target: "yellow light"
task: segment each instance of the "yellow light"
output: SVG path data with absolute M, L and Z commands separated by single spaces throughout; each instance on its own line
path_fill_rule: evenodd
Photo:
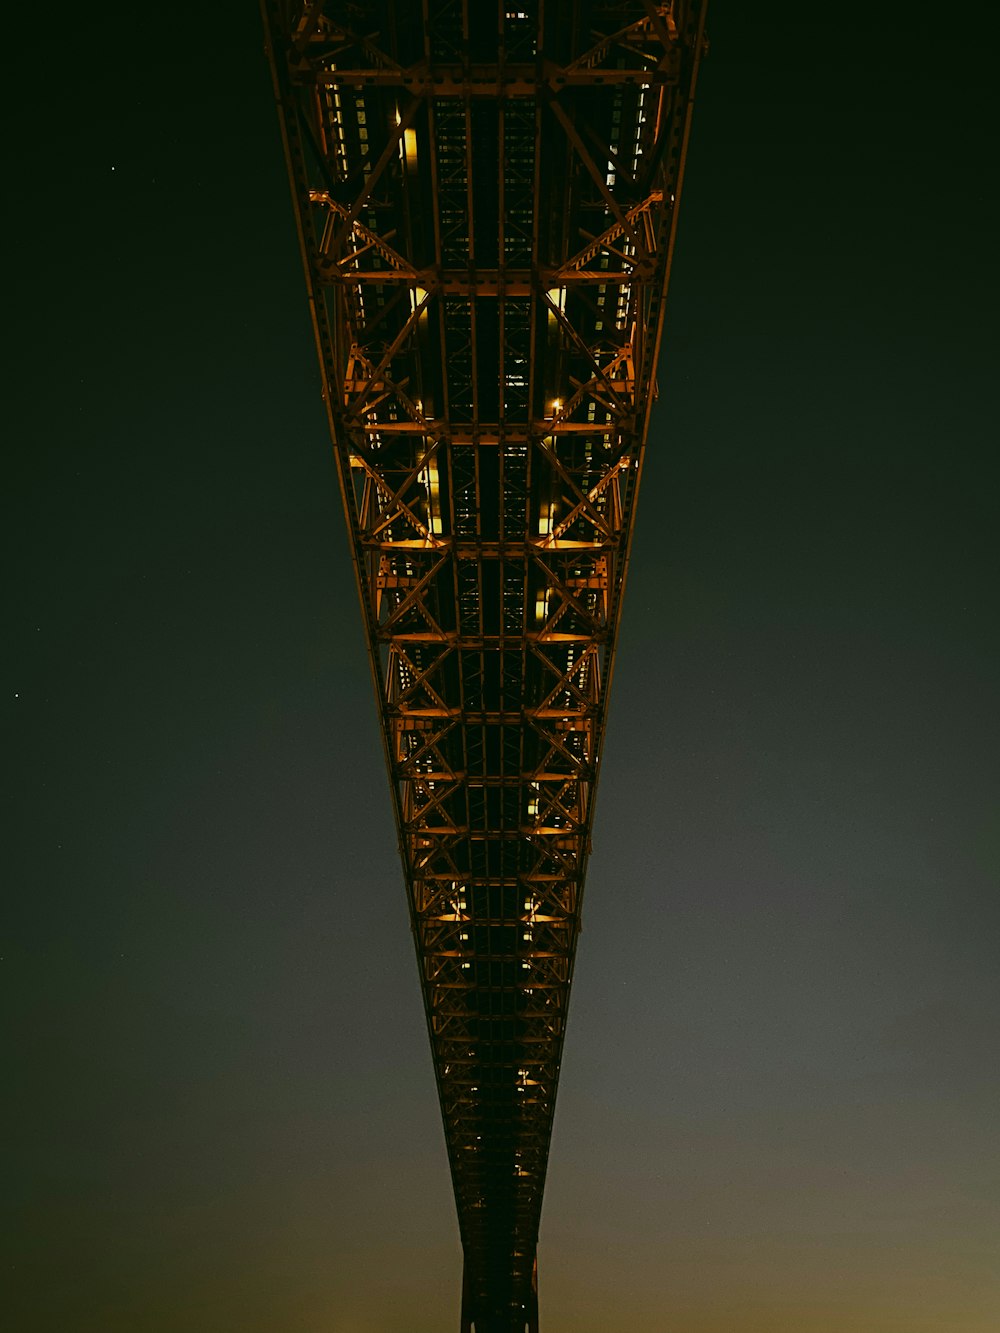
M 424 470 L 423 477 L 428 503 L 428 525 L 430 532 L 434 535 L 440 535 L 443 531 L 438 465 L 436 457 L 432 457 Z

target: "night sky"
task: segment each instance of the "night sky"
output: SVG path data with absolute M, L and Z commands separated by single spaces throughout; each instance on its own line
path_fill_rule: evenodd
M 712 0 L 649 452 L 621 640 L 539 1254 L 544 1333 L 994 1333 L 1000 1326 L 1000 1034 L 997 624 L 995 71 L 984 6 L 883 3 L 862 19 L 849 7 Z M 20 80 L 7 128 L 6 360 L 4 745 L 8 875 L 2 968 L 13 1032 L 3 1309 L 11 1333 L 435 1333 L 458 1328 L 460 1251 L 382 758 L 273 101 L 255 5 L 232 4 L 148 7 L 49 10 L 19 46 Z

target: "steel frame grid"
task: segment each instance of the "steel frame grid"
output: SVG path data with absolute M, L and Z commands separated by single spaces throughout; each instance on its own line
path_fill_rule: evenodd
M 261 0 L 329 416 L 379 709 L 465 1259 L 461 1324 L 466 1333 L 537 1329 L 537 1237 L 610 681 L 651 402 L 704 19 L 700 0 L 518 0 L 517 7 L 464 0 Z

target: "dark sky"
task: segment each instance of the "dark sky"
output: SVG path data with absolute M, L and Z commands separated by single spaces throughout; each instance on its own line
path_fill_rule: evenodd
M 997 611 L 995 70 L 984 5 L 847 7 L 713 0 L 636 546 L 622 636 L 540 1248 L 542 1328 L 560 1333 L 991 1333 L 1000 1327 Z M 434 1333 L 458 1327 L 459 1248 L 384 773 L 258 16 L 252 3 L 222 5 L 130 7 L 55 8 L 17 43 L 20 82 L 8 125 L 7 402 L 4 715 L 9 879 L 2 967 L 14 1030 L 4 1308 L 11 1333 Z

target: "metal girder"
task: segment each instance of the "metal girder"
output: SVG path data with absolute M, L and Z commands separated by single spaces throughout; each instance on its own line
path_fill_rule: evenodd
M 324 384 L 379 708 L 465 1259 L 461 1327 L 479 1333 L 537 1330 L 536 1245 L 610 680 L 650 408 L 696 72 L 703 49 L 703 0 L 518 0 L 517 6 L 485 0 L 262 0 Z

